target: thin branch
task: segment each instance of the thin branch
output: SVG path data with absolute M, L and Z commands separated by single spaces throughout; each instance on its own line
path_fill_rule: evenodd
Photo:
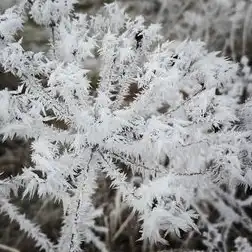
M 127 218 L 122 224 L 113 237 L 112 239 L 113 243 L 119 236 L 127 226 L 128 224 L 133 218 L 135 214 L 135 212 L 133 209 L 130 214 Z
M 11 252 L 20 252 L 20 251 L 16 249 L 3 244 L 0 244 L 0 249 L 3 250 Z
M 126 162 L 127 162 L 131 163 L 132 167 L 133 165 L 138 166 L 139 166 L 144 169 L 150 171 L 159 172 L 159 170 L 155 170 L 152 168 L 150 168 L 142 164 L 140 164 L 134 163 L 134 162 L 127 159 Z M 205 175 L 205 173 L 199 172 L 196 172 L 192 173 L 176 173 L 172 175 L 179 176 L 190 176 Z M 123 161 L 124 161 L 124 157 L 121 157 L 117 154 L 113 153 L 109 155 L 113 155 L 117 158 L 118 158 Z M 99 151 L 98 151 L 101 156 L 102 154 L 102 156 L 105 161 L 105 158 L 103 154 Z M 168 170 L 167 172 L 167 176 L 169 174 Z M 183 146 L 181 147 L 187 147 L 185 146 L 187 145 Z M 187 146 L 189 146 L 188 144 Z
M 246 48 L 248 39 L 249 29 L 249 24 L 251 20 L 252 8 L 252 4 L 250 4 L 245 17 L 244 22 L 243 28 L 242 45 L 242 56 L 246 55 Z
M 195 97 L 206 89 L 203 85 L 202 89 L 201 89 L 196 92 L 190 97 L 184 101 L 180 104 L 176 106 L 176 107 L 172 109 L 167 111 L 165 114 L 165 115 L 169 115 L 174 112 L 176 111 L 186 104 L 186 103 L 190 101 Z
M 79 210 L 81 202 L 81 201 L 79 198 L 78 201 L 75 213 L 74 222 L 73 224 L 76 225 L 77 221 L 78 223 Z M 93 156 L 94 153 L 98 146 L 99 145 L 96 145 L 92 147 L 90 157 L 88 161 L 87 168 L 87 172 L 88 172 L 90 168 L 90 164 L 92 160 Z M 75 235 L 76 234 L 72 233 L 70 242 L 70 246 L 69 251 L 72 251 L 73 246 L 74 244 L 73 245 L 73 240 Z

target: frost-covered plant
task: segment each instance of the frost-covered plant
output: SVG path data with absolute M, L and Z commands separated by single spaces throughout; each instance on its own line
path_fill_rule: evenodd
M 235 247 L 237 252 L 251 252 L 252 250 L 252 248 L 247 239 L 242 237 L 238 237 L 237 239 L 236 237 L 235 243 Z
M 222 239 L 225 243 L 232 223 L 239 223 L 251 230 L 252 224 L 242 206 L 250 203 L 236 200 L 233 194 L 238 184 L 251 185 L 251 168 L 241 162 L 241 152 L 251 151 L 250 132 L 236 126 L 239 120 L 237 116 L 238 100 L 235 89 L 237 66 L 214 52 L 209 54 L 203 42 L 187 40 L 175 46 L 161 36 L 159 25 L 145 26 L 142 16 L 131 20 L 117 4 L 106 5 L 96 16 L 74 13 L 75 0 L 24 0 L 0 16 L 0 63 L 6 71 L 18 77 L 22 83 L 16 91 L 0 90 L 1 109 L 0 114 L 0 132 L 4 139 L 16 137 L 32 140 L 32 166 L 23 168 L 22 172 L 16 176 L 1 181 L 0 200 L 0 209 L 13 220 L 36 241 L 38 246 L 46 251 L 81 251 L 81 244 L 91 242 L 102 251 L 106 251 L 106 247 L 95 234 L 99 232 L 107 232 L 105 228 L 96 225 L 95 218 L 103 214 L 100 209 L 95 209 L 91 198 L 96 188 L 96 180 L 101 172 L 107 175 L 126 203 L 140 215 L 142 239 L 166 243 L 165 235 L 172 233 L 179 236 L 181 231 L 199 230 L 195 222 L 206 229 L 206 243 L 210 249 L 216 249 Z M 43 199 L 50 199 L 60 202 L 63 207 L 63 218 L 60 239 L 54 245 L 31 220 L 26 219 L 10 201 L 12 193 L 16 194 L 22 188 L 22 196 L 32 198 L 36 195 Z M 51 30 L 51 48 L 48 55 L 26 51 L 22 47 L 22 39 L 16 40 L 16 35 L 22 28 L 28 17 L 41 26 Z M 95 57 L 99 60 L 99 83 L 91 83 L 89 72 L 85 67 L 86 62 Z M 210 223 L 206 201 L 213 202 L 214 207 L 219 210 L 219 223 Z M 131 181 L 133 175 L 141 176 L 141 182 L 136 184 Z M 64 127 L 55 127 L 57 122 L 62 122 Z

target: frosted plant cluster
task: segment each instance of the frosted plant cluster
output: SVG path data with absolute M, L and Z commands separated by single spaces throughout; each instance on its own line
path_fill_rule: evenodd
M 218 52 L 208 52 L 204 42 L 187 40 L 175 45 L 162 36 L 160 25 L 154 24 L 146 26 L 141 15 L 132 20 L 116 3 L 108 4 L 94 16 L 73 12 L 77 0 L 22 0 L 16 5 L 4 11 L 0 17 L 0 63 L 3 68 L 20 79 L 21 83 L 17 90 L 0 90 L 0 131 L 3 140 L 17 138 L 32 140 L 32 164 L 15 176 L 0 180 L 0 211 L 19 224 L 20 228 L 33 238 L 39 248 L 45 251 L 80 252 L 83 244 L 93 243 L 100 251 L 107 251 L 107 247 L 97 234 L 108 232 L 105 227 L 97 225 L 96 219 L 103 215 L 103 210 L 94 206 L 92 197 L 97 187 L 96 181 L 102 173 L 110 178 L 112 187 L 120 193 L 124 202 L 138 214 L 141 225 L 141 239 L 156 243 L 167 243 L 169 234 L 180 236 L 182 232 L 201 233 L 204 237 L 204 242 L 210 251 L 229 251 L 228 242 L 231 228 L 237 224 L 252 232 L 252 221 L 244 208 L 250 205 L 252 198 L 237 198 L 237 191 L 249 188 L 252 182 L 251 157 L 251 100 L 241 105 L 240 98 L 245 80 L 249 83 L 250 73 L 244 57 L 243 77 L 237 75 L 238 65 L 220 56 Z M 42 200 L 50 199 L 61 203 L 63 208 L 61 235 L 57 243 L 52 242 L 35 223 L 19 212 L 18 207 L 11 202 L 12 196 L 21 193 L 23 197 L 38 197 Z M 27 51 L 23 49 L 20 34 L 28 18 L 51 32 L 49 53 Z M 99 61 L 99 75 L 97 83 L 91 82 L 90 73 L 84 66 L 92 59 Z M 248 241 L 238 235 L 235 245 L 238 252 L 242 247 L 251 248 Z M 209 219 L 211 208 L 218 210 L 218 217 L 214 222 Z M 56 127 L 55 122 L 62 122 L 65 127 Z M 132 87 L 136 88 L 132 95 Z M 136 182 L 135 177 L 141 178 Z

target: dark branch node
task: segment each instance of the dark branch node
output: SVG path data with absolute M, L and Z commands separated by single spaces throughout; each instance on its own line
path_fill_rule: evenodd
M 137 43 L 136 48 L 137 50 L 140 46 L 141 48 L 143 36 L 142 31 L 140 31 L 136 33 L 138 34 L 135 35 L 135 39 Z
M 152 201 L 152 205 L 151 207 L 152 211 L 156 206 L 157 208 L 158 201 L 156 197 L 154 197 Z

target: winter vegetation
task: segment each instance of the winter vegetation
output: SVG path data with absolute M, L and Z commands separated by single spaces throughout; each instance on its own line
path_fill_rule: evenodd
M 229 54 L 233 60 L 238 60 L 244 55 L 248 55 L 251 57 L 252 53 L 250 44 L 252 39 L 251 35 L 252 25 L 251 21 L 252 7 L 251 1 L 244 0 L 240 1 L 232 0 L 187 0 L 189 1 L 181 0 L 174 1 L 172 0 L 155 0 L 151 1 L 147 0 L 139 1 L 130 0 L 126 1 L 121 1 L 130 13 L 136 14 L 142 13 L 146 19 L 152 22 L 161 22 L 163 25 L 163 32 L 166 37 L 170 39 L 174 39 L 183 40 L 187 38 L 190 38 L 194 40 L 199 38 L 205 42 L 210 50 L 220 50 L 225 54 Z
M 93 15 L 76 11 L 77 0 L 18 0 L 1 2 L 0 29 L 0 65 L 3 74 L 11 75 L 18 83 L 15 89 L 6 84 L 0 91 L 0 130 L 2 145 L 12 141 L 28 143 L 29 156 L 18 171 L 10 172 L 1 166 L 0 189 L 0 212 L 12 222 L 33 241 L 36 251 L 55 252 L 104 251 L 121 251 L 111 246 L 119 238 L 131 222 L 132 228 L 130 239 L 132 251 L 168 251 L 179 247 L 186 250 L 251 252 L 252 217 L 251 213 L 252 159 L 252 114 L 250 56 L 247 50 L 250 33 L 250 4 L 244 1 L 187 1 L 150 1 L 146 3 L 130 2 L 106 4 Z M 33 201 L 42 201 L 38 216 L 46 204 L 51 204 L 60 209 L 58 213 L 60 217 L 59 232 L 54 238 L 48 236 L 43 226 L 28 214 Z M 24 45 L 23 31 L 27 22 L 32 22 L 48 36 L 48 50 L 34 51 L 26 49 Z M 232 47 L 239 29 L 236 25 L 244 22 L 241 50 Z M 159 4 L 156 13 L 145 14 L 153 3 Z M 218 13 L 224 9 L 227 13 L 233 11 L 228 20 Z M 5 244 L 0 245 L 0 249 L 16 251 Z M 113 191 L 113 195 L 104 202 L 107 191 Z M 228 35 L 222 34 L 226 27 L 230 28 Z M 222 51 L 213 51 L 221 46 L 225 46 Z M 146 17 L 154 23 L 144 22 Z M 28 202 L 24 209 L 21 202 Z

